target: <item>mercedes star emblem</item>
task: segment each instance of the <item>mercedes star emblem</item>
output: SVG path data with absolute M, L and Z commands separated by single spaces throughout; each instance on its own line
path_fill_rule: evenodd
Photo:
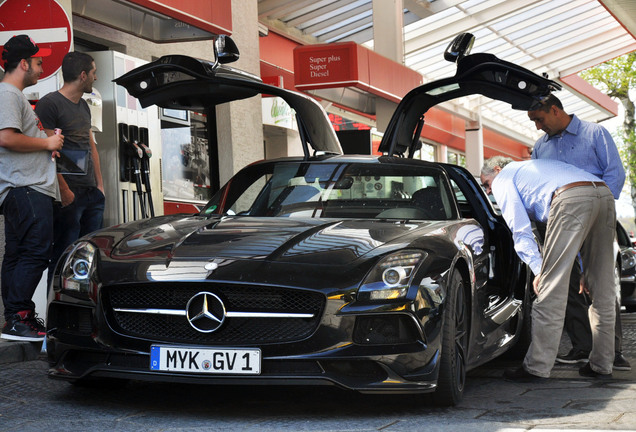
M 225 306 L 220 298 L 214 294 L 209 292 L 200 292 L 191 298 L 188 302 L 186 308 L 186 314 L 188 321 L 193 328 L 198 331 L 204 333 L 210 333 L 219 329 L 225 320 L 226 314 Z

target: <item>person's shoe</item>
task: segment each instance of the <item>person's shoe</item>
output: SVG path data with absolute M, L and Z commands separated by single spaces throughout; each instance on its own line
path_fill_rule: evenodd
M 614 370 L 625 371 L 629 371 L 631 370 L 631 366 L 628 360 L 623 356 L 621 352 L 616 352 L 615 357 L 613 364 L 613 368 Z
M 38 318 L 32 311 L 19 311 L 7 320 L 2 330 L 0 337 L 7 340 L 22 341 L 39 342 L 43 341 L 46 335 L 45 329 L 42 320 Z
M 39 318 L 37 313 L 33 312 L 29 315 L 29 319 L 33 327 L 37 330 L 39 334 L 43 334 L 46 335 L 46 331 L 45 324 L 43 320 L 44 319 Z
M 609 379 L 613 378 L 611 373 L 607 374 L 603 374 L 593 371 L 588 361 L 583 367 L 579 368 L 579 375 L 586 377 L 592 378 L 605 379 Z
M 506 380 L 520 382 L 538 382 L 543 381 L 548 379 L 543 377 L 532 374 L 527 371 L 522 367 L 512 369 L 508 369 L 504 371 L 504 377 Z
M 556 360 L 557 363 L 570 364 L 574 364 L 582 362 L 587 362 L 589 358 L 590 352 L 588 351 L 579 350 L 572 348 L 567 354 L 563 355 L 557 355 Z

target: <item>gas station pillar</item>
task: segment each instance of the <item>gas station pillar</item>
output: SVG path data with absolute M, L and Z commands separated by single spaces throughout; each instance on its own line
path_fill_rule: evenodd
M 483 130 L 481 122 L 481 117 L 479 114 L 476 121 L 466 120 L 465 143 L 466 167 L 474 176 L 479 176 L 484 159 L 483 144 Z
M 403 25 L 403 0 L 373 0 L 373 15 L 374 49 L 375 52 L 400 64 L 404 64 Z M 376 100 L 376 126 L 379 131 L 385 131 L 391 117 L 397 106 L 396 103 L 378 97 Z
M 219 179 L 222 186 L 237 171 L 250 163 L 264 158 L 263 132 L 261 123 L 262 113 L 261 98 L 250 98 L 245 100 L 236 101 L 218 106 L 216 110 Z M 260 75 L 260 63 L 258 21 L 258 6 L 256 1 L 232 0 L 232 38 L 236 43 L 240 52 L 240 59 L 230 66 L 241 69 L 256 75 Z M 253 121 L 256 117 L 260 121 Z

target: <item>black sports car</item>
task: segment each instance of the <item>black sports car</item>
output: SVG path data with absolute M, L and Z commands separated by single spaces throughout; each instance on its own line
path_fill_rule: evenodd
M 204 110 L 220 102 L 263 94 L 279 96 L 294 108 L 306 156 L 261 162 L 245 167 L 217 192 L 200 214 L 165 216 L 109 227 L 78 240 L 62 257 L 55 272 L 47 318 L 47 344 L 50 377 L 74 381 L 120 378 L 220 384 L 328 384 L 364 392 L 402 393 L 435 391 L 438 404 L 453 404 L 461 399 L 467 371 L 504 353 L 526 336 L 530 272 L 515 254 L 511 234 L 472 174 L 459 166 L 426 162 L 402 156 L 415 153 L 425 112 L 432 106 L 455 97 L 478 93 L 505 101 L 518 109 L 529 109 L 558 84 L 488 54 L 465 55 L 467 39 L 464 35 L 448 48 L 447 57 L 459 64 L 456 76 L 413 89 L 398 107 L 381 144 L 385 157 L 344 155 L 322 107 L 308 96 L 263 84 L 260 79 L 220 64 L 182 56 L 167 56 L 132 71 L 116 80 L 145 105 L 156 104 L 166 108 Z

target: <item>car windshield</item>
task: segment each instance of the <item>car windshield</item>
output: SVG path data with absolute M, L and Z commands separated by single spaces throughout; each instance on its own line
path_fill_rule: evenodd
M 203 210 L 203 215 L 222 214 L 267 217 L 342 218 L 371 218 L 445 220 L 457 218 L 456 209 L 444 172 L 433 167 L 427 168 L 404 165 L 345 163 L 278 162 L 253 165 L 241 171 L 222 189 L 212 199 Z

